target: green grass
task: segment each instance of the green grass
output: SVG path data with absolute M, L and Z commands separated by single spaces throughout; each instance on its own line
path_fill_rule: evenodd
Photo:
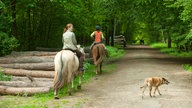
M 2 72 L 2 68 L 0 66 L 0 81 L 10 81 L 12 77 L 10 75 L 6 75 Z
M 167 48 L 167 44 L 163 43 L 156 43 L 149 45 L 153 48 L 161 49 L 159 50 L 162 52 L 168 54 L 172 56 L 181 57 L 192 57 L 192 51 L 186 52 L 180 51 L 177 49 L 175 44 L 172 44 L 172 48 Z
M 192 72 L 192 65 L 188 64 L 183 64 L 182 67 L 186 70 L 190 72 Z
M 59 100 L 54 100 L 54 96 L 53 91 L 52 89 L 49 93 L 43 94 L 36 94 L 30 97 L 25 95 L 21 96 L 6 96 L 0 97 L 0 106 L 3 108 L 47 108 L 51 106 L 53 108 L 62 108 L 65 106 L 69 105 L 75 102 L 70 102 L 73 100 L 68 99 L 67 88 L 67 86 L 65 86 L 60 90 L 59 90 L 58 94 L 61 99 Z M 85 61 L 84 66 L 86 70 L 83 75 L 82 82 L 83 84 L 89 82 L 91 78 L 93 78 L 95 75 L 95 67 L 89 63 Z M 118 58 L 124 55 L 126 51 L 120 50 L 117 48 L 111 47 L 107 47 L 107 48 L 110 53 L 110 57 L 113 57 Z M 105 65 L 103 69 L 103 73 L 109 73 L 113 71 L 116 67 L 114 64 L 109 64 L 111 65 Z M 77 101 L 72 107 L 73 108 L 77 108 L 82 104 L 89 100 L 86 98 L 82 98 L 82 99 Z M 74 86 L 77 87 L 78 83 L 78 77 L 77 77 L 74 82 L 75 83 Z M 76 88 L 75 88 L 75 92 L 81 92 Z M 4 81 L 5 80 L 5 76 L 3 75 L 0 75 L 0 77 L 3 76 Z M 72 91 L 72 95 L 74 94 Z M 83 90 L 83 85 L 82 88 Z
M 116 47 L 107 46 L 107 49 L 110 57 L 113 58 L 119 58 L 123 56 L 124 54 L 125 56 L 125 50 L 121 49 L 120 49 Z
M 154 43 L 150 45 L 152 48 L 162 49 L 163 48 L 167 48 L 167 44 L 163 43 Z
M 173 48 L 167 48 L 167 45 L 164 43 L 155 43 L 151 45 L 152 48 L 156 48 L 160 49 L 161 52 L 168 54 L 172 56 L 179 57 L 192 57 L 192 51 L 186 52 L 179 51 L 178 48 L 177 50 L 174 44 L 173 45 L 172 44 Z M 192 66 L 188 64 L 182 64 L 183 69 L 184 69 L 188 71 L 192 72 Z

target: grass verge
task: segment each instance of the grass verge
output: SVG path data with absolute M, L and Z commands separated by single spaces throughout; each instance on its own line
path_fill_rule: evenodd
M 183 69 L 188 70 L 186 71 L 192 72 L 192 66 L 189 64 L 182 64 Z
M 161 52 L 166 53 L 172 56 L 179 57 L 192 57 L 192 51 L 186 52 L 179 51 L 178 48 L 177 50 L 174 44 L 173 45 L 172 44 L 173 48 L 167 48 L 167 44 L 163 43 L 156 43 L 149 45 L 153 48 L 161 49 L 160 50 Z M 188 71 L 192 72 L 192 66 L 189 64 L 182 64 L 183 69 L 187 70 Z

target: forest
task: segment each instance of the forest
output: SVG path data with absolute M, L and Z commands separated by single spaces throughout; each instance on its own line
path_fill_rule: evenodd
M 62 39 L 63 30 L 67 23 L 72 23 L 75 29 L 74 31 L 79 45 L 87 46 L 91 44 L 93 40 L 91 39 L 90 35 L 95 29 L 95 25 L 100 25 L 106 39 L 105 45 L 109 45 L 114 46 L 113 38 L 117 35 L 124 35 L 126 39 L 128 44 L 137 44 L 139 40 L 144 39 L 146 44 L 148 44 L 160 42 L 167 43 L 167 47 L 171 48 L 173 44 L 178 50 L 188 51 L 192 50 L 192 0 L 0 0 L 0 56 L 8 54 L 13 50 L 22 51 L 29 51 L 34 50 L 38 47 L 55 48 L 62 48 L 62 44 L 61 37 Z

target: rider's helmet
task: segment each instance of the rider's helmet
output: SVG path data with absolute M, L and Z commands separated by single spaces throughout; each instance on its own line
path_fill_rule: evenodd
M 100 26 L 98 25 L 96 25 L 95 29 L 98 30 L 100 30 Z

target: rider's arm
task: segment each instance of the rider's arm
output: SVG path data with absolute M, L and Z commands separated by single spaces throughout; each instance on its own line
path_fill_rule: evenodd
M 106 39 L 105 38 L 103 34 L 102 32 L 102 39 Z
M 94 31 L 90 36 L 93 38 L 94 36 Z
M 75 35 L 76 34 L 72 33 L 72 41 L 75 46 L 77 45 L 77 41 L 76 40 Z

